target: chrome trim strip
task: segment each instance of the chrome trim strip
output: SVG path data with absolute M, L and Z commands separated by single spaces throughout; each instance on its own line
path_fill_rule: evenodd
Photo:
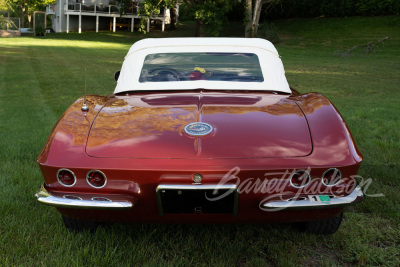
M 110 209 L 114 210 L 129 209 L 133 207 L 134 203 L 127 201 L 111 202 L 91 200 L 87 200 L 69 199 L 61 197 L 57 197 L 50 194 L 46 189 L 43 184 L 35 195 L 38 201 L 44 204 L 50 205 L 56 207 L 64 208 L 87 209 Z
M 157 186 L 156 191 L 157 204 L 158 206 L 160 216 L 164 216 L 164 212 L 162 206 L 162 201 L 161 196 L 159 192 L 162 190 L 212 190 L 216 189 L 218 190 L 222 189 L 235 191 L 234 192 L 233 215 L 236 216 L 238 212 L 238 199 L 239 195 L 237 190 L 237 186 L 234 184 L 227 184 L 219 185 L 220 184 L 205 185 L 199 184 L 185 185 L 162 184 Z
M 289 201 L 274 201 L 265 203 L 261 205 L 262 210 L 263 209 L 301 209 L 326 208 L 346 206 L 355 204 L 363 200 L 365 197 L 361 187 L 358 184 L 355 189 L 348 196 L 342 197 L 337 197 L 330 199 L 330 203 L 320 202 L 311 202 L 308 198 L 307 200 Z

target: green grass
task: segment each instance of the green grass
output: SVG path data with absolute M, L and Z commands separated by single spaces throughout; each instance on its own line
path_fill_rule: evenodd
M 84 81 L 84 68 L 87 67 L 87 89 L 92 94 L 109 94 L 114 88 L 113 73 L 120 68 L 124 57 L 132 43 L 145 37 L 193 36 L 194 23 L 184 23 L 179 30 L 162 33 L 157 31 L 145 35 L 119 32 L 115 33 L 51 34 L 45 37 L 0 38 L 0 266 L 19 265 L 111 266 L 160 265 L 219 265 L 252 266 L 269 265 L 288 266 L 375 265 L 400 266 L 400 206 L 399 202 L 400 146 L 400 52 L 399 17 L 378 17 L 374 18 L 298 19 L 275 22 L 282 40 L 277 46 L 284 62 L 289 83 L 301 92 L 315 91 L 323 93 L 334 102 L 346 120 L 365 158 L 359 175 L 373 180 L 368 193 L 383 193 L 385 197 L 369 198 L 346 213 L 341 228 L 334 236 L 319 236 L 303 234 L 290 225 L 130 225 L 116 224 L 94 232 L 71 233 L 64 229 L 61 218 L 55 209 L 38 203 L 33 196 L 42 179 L 36 160 L 54 124 L 67 107 L 82 94 Z M 348 47 L 377 40 L 389 36 L 384 47 L 367 56 L 359 50 L 350 57 L 343 58 L 336 55 Z M 222 35 L 240 36 L 244 30 L 240 24 L 232 24 Z

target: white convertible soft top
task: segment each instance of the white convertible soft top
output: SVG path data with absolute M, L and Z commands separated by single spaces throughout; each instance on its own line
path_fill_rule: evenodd
M 135 43 L 130 49 L 124 60 L 119 78 L 114 93 L 141 90 L 179 90 L 202 89 L 235 90 L 271 90 L 292 93 L 287 82 L 283 65 L 279 55 L 273 44 L 266 40 L 257 38 L 155 38 L 153 39 L 144 39 Z M 264 80 L 260 82 L 211 81 L 204 80 L 192 81 L 141 82 L 139 80 L 143 64 L 147 55 L 161 53 L 250 53 L 258 55 Z

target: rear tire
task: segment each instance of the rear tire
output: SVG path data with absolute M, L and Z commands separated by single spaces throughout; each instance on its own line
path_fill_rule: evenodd
M 343 213 L 342 213 L 335 217 L 323 220 L 316 221 L 312 221 L 304 223 L 304 228 L 305 232 L 315 234 L 333 234 L 339 229 L 342 219 Z
M 70 231 L 73 231 L 77 232 L 85 230 L 94 231 L 97 229 L 100 224 L 100 223 L 89 221 L 81 220 L 68 217 L 64 216 L 62 216 L 65 227 Z

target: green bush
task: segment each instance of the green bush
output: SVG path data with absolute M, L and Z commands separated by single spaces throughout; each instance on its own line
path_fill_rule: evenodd
M 3 15 L 0 15 L 0 30 L 6 30 L 7 28 L 7 22 Z
M 35 29 L 35 35 L 38 36 L 44 36 L 46 31 L 45 27 L 42 25 L 40 24 L 36 26 Z
M 258 32 L 256 37 L 262 38 L 268 40 L 274 44 L 279 43 L 280 40 L 278 32 L 276 27 L 275 24 L 271 23 L 264 22 L 259 25 Z

